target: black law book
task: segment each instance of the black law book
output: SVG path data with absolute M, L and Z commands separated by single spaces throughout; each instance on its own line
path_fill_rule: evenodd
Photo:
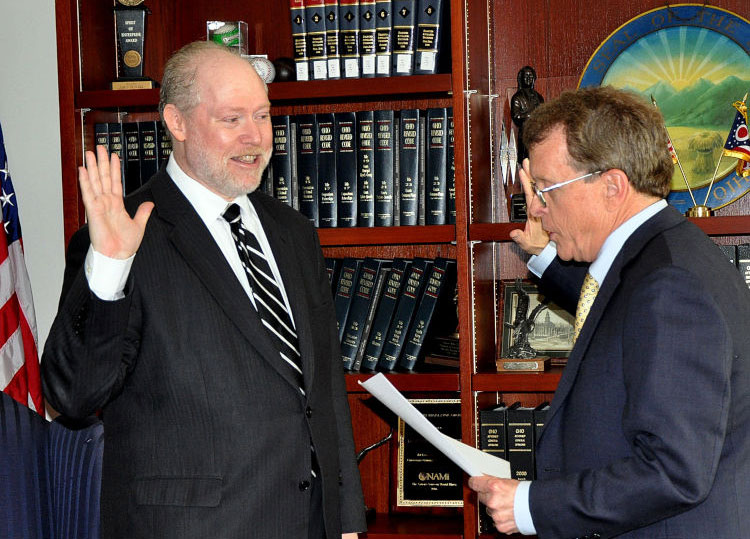
M 339 51 L 343 78 L 359 78 L 361 73 L 360 64 L 360 58 L 359 21 L 360 17 L 359 12 L 359 0 L 339 0 Z
M 325 7 L 325 0 L 304 0 L 304 6 L 307 34 L 307 46 L 311 77 L 311 80 L 324 80 L 328 78 L 327 73 L 327 62 L 326 31 L 324 7 Z
M 138 122 L 124 122 L 122 125 L 122 131 L 125 159 L 125 176 L 123 180 L 124 195 L 130 194 L 139 188 L 141 184 L 141 163 Z
M 373 321 L 364 351 L 361 370 L 375 370 L 378 364 L 389 327 L 408 272 L 412 264 L 411 260 L 396 257 L 393 261 L 375 313 Z
M 309 64 L 307 34 L 304 0 L 289 0 L 290 5 L 291 23 L 291 28 L 293 47 L 293 55 L 296 71 L 296 81 L 302 81 L 310 80 L 309 73 Z
M 547 416 L 551 405 L 547 402 L 545 402 L 534 408 L 533 414 L 534 432 L 533 449 L 536 450 L 537 442 L 546 423 Z M 536 474 L 535 472 L 532 479 L 536 479 Z
M 359 275 L 360 269 L 363 259 L 348 257 L 343 260 L 341 265 L 341 269 L 336 287 L 336 292 L 334 298 L 334 307 L 336 316 L 339 341 L 342 339 L 348 316 L 354 291 Z
M 503 403 L 478 411 L 479 419 L 480 437 L 479 442 L 481 450 L 500 458 L 507 460 L 507 444 L 506 415 L 507 407 Z M 486 513 L 486 507 L 481 503 L 478 507 L 479 511 L 480 533 L 491 533 L 494 529 L 494 525 L 491 518 Z
M 341 342 L 341 348 L 343 365 L 345 370 L 358 370 L 359 366 L 355 366 L 355 360 L 359 347 L 370 306 L 374 301 L 374 291 L 381 268 L 385 264 L 390 265 L 390 261 L 368 257 L 362 262 L 358 278 L 351 301 Z
M 419 258 L 414 260 L 407 276 L 386 337 L 378 366 L 380 370 L 389 371 L 394 370 L 398 362 L 416 310 L 421 293 L 433 264 L 433 260 Z
M 121 165 L 121 178 L 123 186 L 123 192 L 126 193 L 125 179 L 126 177 L 126 150 L 125 139 L 123 133 L 123 124 L 119 122 L 108 122 L 109 142 L 108 146 L 110 155 L 114 153 L 118 155 Z
M 419 164 L 417 204 L 418 208 L 418 219 L 417 224 L 421 226 L 425 225 L 426 202 L 426 165 L 427 147 L 426 120 L 425 113 L 421 111 L 419 123 L 419 137 L 420 143 L 418 147 Z
M 314 114 L 304 114 L 296 116 L 297 132 L 297 173 L 299 185 L 299 211 L 308 218 L 317 228 L 319 224 L 318 203 L 318 145 L 316 119 Z
M 375 0 L 360 0 L 359 9 L 360 13 L 359 24 L 359 29 L 360 69 L 361 77 L 366 78 L 375 77 L 376 71 L 376 4 Z
M 337 187 L 338 192 L 337 203 L 338 227 L 357 227 L 357 144 L 356 140 L 357 134 L 356 112 L 338 112 L 334 114 L 335 124 L 335 144 Z
M 393 183 L 394 161 L 394 110 L 376 110 L 374 114 L 375 141 L 374 158 L 374 167 L 375 213 L 374 222 L 375 226 L 393 226 L 393 200 L 394 196 Z
M 750 244 L 741 244 L 737 246 L 737 267 L 749 288 L 750 286 Z
M 391 76 L 392 50 L 392 0 L 376 0 L 376 77 Z
M 456 224 L 456 201 L 455 178 L 454 124 L 452 107 L 447 109 L 447 146 L 446 169 L 447 201 L 447 216 L 448 224 Z
M 95 146 L 105 146 L 109 155 L 109 127 L 108 123 L 102 122 L 100 123 L 95 123 L 94 128 L 94 142 Z M 94 151 L 96 153 L 95 148 Z
M 339 43 L 340 24 L 339 21 L 339 6 L 338 0 L 325 0 L 324 12 L 325 16 L 326 40 L 327 62 L 328 79 L 341 79 L 341 74 Z
M 317 113 L 316 117 L 318 148 L 318 202 L 319 224 L 320 228 L 332 228 L 337 226 L 337 172 L 334 136 L 335 126 L 334 113 Z
M 272 178 L 272 196 L 290 206 L 293 206 L 292 197 L 291 185 L 292 171 L 292 159 L 296 157 L 292 153 L 292 123 L 289 115 L 274 115 L 272 119 L 273 141 L 273 153 L 271 158 Z
M 158 160 L 158 167 L 160 168 L 167 163 L 172 152 L 172 143 L 170 135 L 168 131 L 162 122 L 158 120 L 157 125 Z
M 440 0 L 418 0 L 416 27 L 416 37 L 414 74 L 435 74 L 438 70 L 439 57 L 442 49 L 442 35 L 441 26 L 444 2 Z
M 383 290 L 390 274 L 390 268 L 393 261 L 388 261 L 388 263 L 382 265 L 378 274 L 374 288 L 372 292 L 372 300 L 369 305 L 365 322 L 352 369 L 354 371 L 360 371 L 364 357 L 364 354 L 372 328 L 377 308 L 383 296 Z
M 511 478 L 518 480 L 532 480 L 534 476 L 534 460 L 533 450 L 534 430 L 533 407 L 523 407 L 519 403 L 515 403 L 507 409 L 508 455 L 511 471 Z
M 425 225 L 441 225 L 447 223 L 447 196 L 448 192 L 447 181 L 447 108 L 431 108 L 426 111 L 426 137 L 425 184 Z
M 143 121 L 138 123 L 141 166 L 141 183 L 147 182 L 158 170 L 158 146 L 157 121 Z
M 329 257 L 324 258 L 326 270 L 328 276 L 332 291 L 332 296 L 335 296 L 336 288 L 339 278 L 342 263 L 342 259 L 339 258 Z
M 439 322 L 435 319 L 442 313 L 455 313 L 455 305 L 452 301 L 456 284 L 456 260 L 441 257 L 437 257 L 427 275 L 417 307 L 403 346 L 399 364 L 404 370 L 413 370 L 418 362 L 423 356 L 424 345 L 433 332 L 433 327 Z
M 392 67 L 392 75 L 412 75 L 414 68 L 416 14 L 417 0 L 393 0 L 393 24 Z
M 400 111 L 399 136 L 399 172 L 400 226 L 418 225 L 419 165 L 420 135 L 419 123 L 421 115 L 419 109 L 405 109 Z
M 375 209 L 374 190 L 374 111 L 360 111 L 356 113 L 357 119 L 357 220 L 358 227 L 374 227 L 374 213 Z

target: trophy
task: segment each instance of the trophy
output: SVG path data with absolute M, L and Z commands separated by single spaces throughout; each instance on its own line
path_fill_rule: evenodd
M 539 302 L 529 314 L 530 301 L 529 294 L 523 290 L 521 280 L 517 279 L 515 285 L 517 296 L 514 321 L 512 323 L 504 322 L 504 326 L 512 332 L 512 344 L 506 352 L 506 356 L 496 360 L 498 372 L 521 371 L 545 371 L 549 361 L 549 357 L 539 355 L 529 342 L 529 336 L 534 331 L 535 320 L 542 310 L 547 308 L 546 302 Z
M 110 87 L 114 90 L 129 89 L 150 89 L 155 87 L 155 82 L 149 78 L 143 76 L 143 57 L 146 15 L 150 12 L 147 8 L 141 5 L 144 0 L 117 0 L 114 8 L 117 58 L 117 80 L 112 82 Z

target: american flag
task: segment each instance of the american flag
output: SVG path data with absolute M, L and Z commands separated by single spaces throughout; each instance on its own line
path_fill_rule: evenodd
M 723 151 L 723 155 L 739 159 L 737 166 L 737 172 L 741 175 L 746 175 L 744 172 L 749 161 L 750 163 L 750 135 L 748 128 L 747 108 L 743 100 L 732 104 L 738 111 L 724 147 Z
M 4 234 L 0 234 L 0 388 L 16 400 L 41 414 L 44 414 L 40 377 L 35 318 L 31 288 L 24 260 L 17 201 L 10 176 L 2 131 L 0 126 L 0 204 L 2 211 Z

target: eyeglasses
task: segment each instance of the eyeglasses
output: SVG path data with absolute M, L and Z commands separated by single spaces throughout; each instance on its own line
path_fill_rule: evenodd
M 600 174 L 604 171 L 595 171 L 581 176 L 552 185 L 543 189 L 539 189 L 536 184 L 537 183 L 531 182 L 531 187 L 541 203 L 543 207 L 547 207 L 547 203 L 545 198 L 544 193 L 560 188 L 571 183 L 597 174 Z

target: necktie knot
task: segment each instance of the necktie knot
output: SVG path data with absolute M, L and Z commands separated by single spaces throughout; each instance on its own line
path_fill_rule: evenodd
M 227 222 L 231 224 L 235 224 L 240 218 L 240 209 L 239 205 L 235 203 L 231 203 L 225 210 L 222 215 L 222 216 Z

